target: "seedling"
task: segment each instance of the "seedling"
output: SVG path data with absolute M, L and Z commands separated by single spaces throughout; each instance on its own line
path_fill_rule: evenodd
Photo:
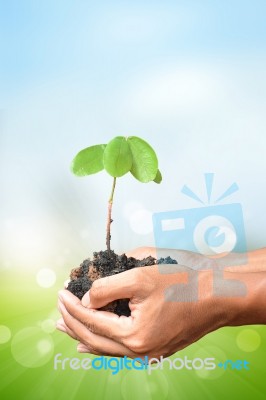
M 106 230 L 106 243 L 107 249 L 110 253 L 111 228 L 112 218 L 112 208 L 117 178 L 121 177 L 130 172 L 134 178 L 143 183 L 147 183 L 153 181 L 157 183 L 161 183 L 162 177 L 158 167 L 158 160 L 155 152 L 149 144 L 141 138 L 134 136 L 127 137 L 117 136 L 111 140 L 108 144 L 102 144 L 91 146 L 80 151 L 75 157 L 72 162 L 71 167 L 73 173 L 78 176 L 85 176 L 94 174 L 104 170 L 113 177 L 113 181 L 111 193 L 108 203 L 108 208 Z

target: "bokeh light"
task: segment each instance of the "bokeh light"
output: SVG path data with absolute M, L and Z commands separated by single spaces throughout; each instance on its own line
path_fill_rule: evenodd
M 10 329 L 6 326 L 2 325 L 0 325 L 0 344 L 1 344 L 5 343 L 9 341 L 11 337 L 11 333 Z
M 49 288 L 53 286 L 55 284 L 56 280 L 56 276 L 55 272 L 51 269 L 47 268 L 42 268 L 44 269 L 39 270 L 36 276 L 36 280 L 40 287 L 41 286 L 43 288 Z
M 12 339 L 11 346 L 11 351 L 13 356 L 17 363 L 25 367 L 30 368 L 36 368 L 45 365 L 51 358 L 53 354 L 54 348 L 54 344 L 51 336 L 43 332 L 41 328 L 35 327 L 29 327 L 23 329 L 16 333 Z
M 238 347 L 242 350 L 246 352 L 252 352 L 258 349 L 260 345 L 261 341 L 261 339 L 259 333 L 253 329 L 243 329 L 237 336 L 236 340 Z

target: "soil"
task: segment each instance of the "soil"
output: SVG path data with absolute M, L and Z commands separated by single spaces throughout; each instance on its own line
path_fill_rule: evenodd
M 87 291 L 91 288 L 93 281 L 100 278 L 117 274 L 124 272 L 133 268 L 140 267 L 151 266 L 157 264 L 177 264 L 176 260 L 171 259 L 171 257 L 156 259 L 150 256 L 141 260 L 136 259 L 132 257 L 128 257 L 124 254 L 118 255 L 112 251 L 107 251 L 94 252 L 92 260 L 89 258 L 83 261 L 79 268 L 75 268 L 71 271 L 70 278 L 71 279 L 68 285 L 67 289 L 81 300 Z M 112 311 L 118 315 L 130 316 L 130 310 L 128 304 L 129 299 L 122 299 L 115 301 L 102 308 L 104 310 Z

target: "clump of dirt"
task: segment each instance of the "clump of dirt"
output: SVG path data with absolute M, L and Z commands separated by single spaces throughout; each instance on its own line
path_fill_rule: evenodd
M 72 269 L 70 276 L 70 280 L 67 289 L 81 300 L 87 291 L 91 288 L 93 281 L 100 278 L 117 274 L 124 272 L 133 268 L 140 267 L 151 266 L 157 264 L 177 264 L 177 261 L 172 259 L 171 257 L 161 258 L 158 260 L 151 256 L 145 258 L 141 260 L 136 259 L 132 257 L 128 257 L 124 254 L 118 255 L 112 251 L 106 251 L 94 252 L 92 260 L 88 259 L 84 260 L 80 266 L 80 267 Z M 121 299 L 111 303 L 104 307 L 102 309 L 114 312 L 118 315 L 130 316 L 130 310 L 128 304 L 129 299 Z

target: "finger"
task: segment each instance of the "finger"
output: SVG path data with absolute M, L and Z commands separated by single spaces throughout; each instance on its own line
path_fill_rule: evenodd
M 64 323 L 63 327 L 62 325 L 58 325 L 57 324 L 56 329 L 62 332 L 67 334 L 69 336 L 75 340 L 79 340 L 78 339 L 74 333 L 75 332 L 71 331 Z
M 61 319 L 58 319 L 56 325 L 56 329 L 60 330 L 61 331 L 66 332 L 66 326 L 65 326 L 63 318 L 59 318 Z
M 63 318 L 61 318 L 57 321 L 56 325 L 56 329 L 57 329 L 63 332 L 66 332 L 66 329 Z
M 84 344 L 81 342 L 80 342 L 77 347 L 77 351 L 80 353 L 87 353 L 97 355 L 106 355 L 108 354 L 104 354 L 99 352 L 94 349 L 90 348 L 89 346 Z M 110 355 L 109 353 L 108 355 Z
M 77 346 L 77 351 L 81 353 L 88 353 L 90 352 L 88 347 L 84 344 L 81 342 L 79 342 Z
M 102 307 L 113 301 L 118 299 L 129 298 L 133 297 L 133 296 L 138 289 L 137 274 L 141 268 L 137 268 L 114 275 L 102 278 L 95 280 L 89 292 L 86 293 L 83 298 L 82 301 L 83 306 L 97 309 Z
M 67 312 L 73 317 L 88 328 L 91 332 L 97 334 L 101 336 L 107 337 L 116 341 L 122 343 L 128 332 L 132 329 L 133 319 L 130 317 L 119 316 L 113 313 L 104 311 L 98 311 L 93 309 L 89 309 L 85 307 L 81 304 L 80 300 L 67 291 L 59 291 L 59 297 L 63 304 Z M 60 309 L 61 313 L 63 311 Z
M 64 320 L 65 319 L 61 318 L 57 321 L 56 328 L 56 329 L 67 334 L 72 338 L 75 340 L 77 340 L 77 337 L 73 331 L 67 327 L 65 323 L 64 324 Z
M 73 332 L 74 336 L 87 347 L 90 353 L 95 354 L 107 355 L 116 356 L 127 356 L 133 358 L 137 356 L 137 355 L 122 344 L 117 342 L 113 340 L 96 334 L 90 331 L 86 326 L 69 314 L 67 310 L 62 303 L 60 305 L 60 309 L 66 326 L 69 332 Z

